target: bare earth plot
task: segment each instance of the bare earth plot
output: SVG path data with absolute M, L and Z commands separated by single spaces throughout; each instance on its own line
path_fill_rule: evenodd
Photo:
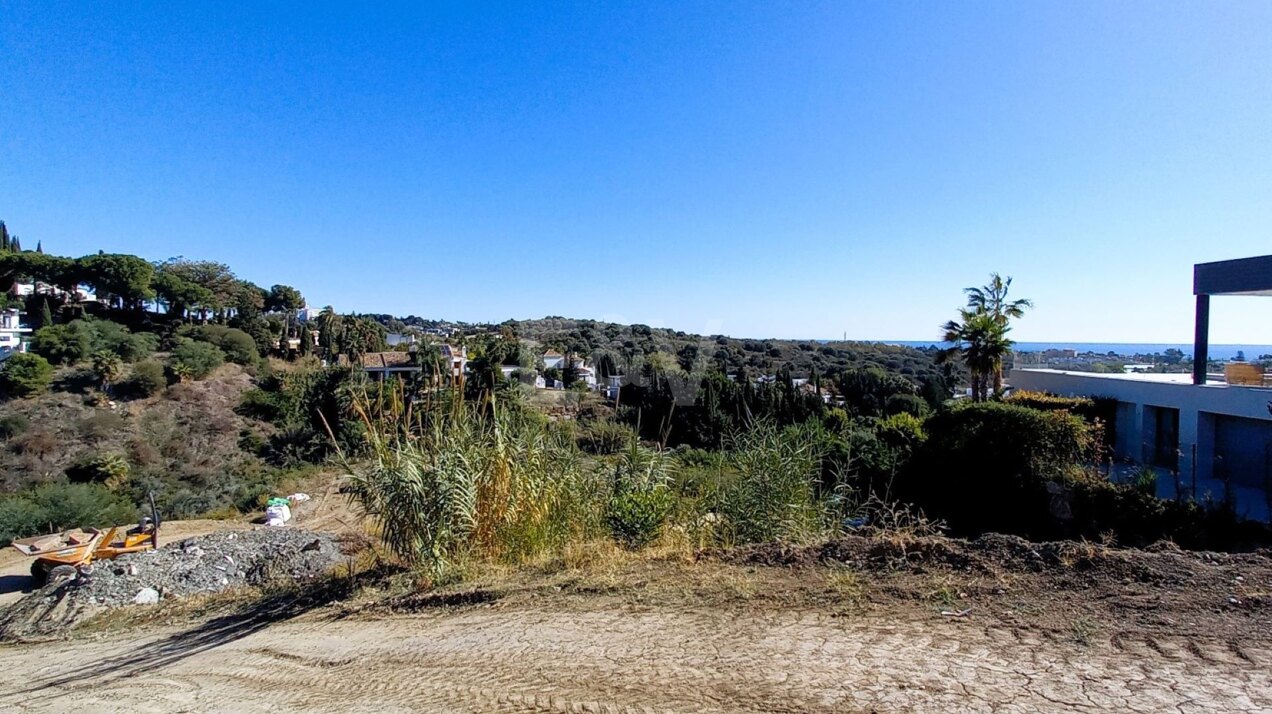
M 742 552 L 739 562 L 628 562 L 600 571 L 571 570 L 491 576 L 435 593 L 309 604 L 285 597 L 208 619 L 78 635 L 70 640 L 0 647 L 0 669 L 5 675 L 0 711 L 150 711 L 731 712 L 1272 712 L 1272 656 L 1267 589 L 1272 568 L 1266 555 L 1219 557 L 1172 552 L 1122 551 L 1072 546 L 1034 551 L 1000 539 L 952 547 L 930 544 L 912 567 L 879 572 L 824 566 L 827 556 L 864 568 L 879 546 L 869 541 L 843 541 L 816 551 Z M 1023 570 L 1004 556 L 1065 560 L 1058 569 Z M 794 565 L 754 564 L 765 560 L 794 561 Z
M 252 631 L 176 630 L 145 637 L 0 649 L 6 682 L 23 689 L 0 696 L 0 707 L 31 711 L 155 711 L 232 710 L 521 712 L 526 711 L 836 711 L 1035 711 L 1238 712 L 1272 711 L 1272 651 L 1162 638 L 1104 641 L 1080 647 L 997 627 L 776 612 L 594 610 L 517 608 L 331 621 L 316 614 Z

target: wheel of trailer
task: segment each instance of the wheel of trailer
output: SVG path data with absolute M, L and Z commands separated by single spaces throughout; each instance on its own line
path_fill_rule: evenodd
M 74 579 L 78 574 L 77 569 L 71 565 L 58 565 L 49 571 L 47 577 L 46 583 L 60 583 Z
M 44 566 L 38 559 L 31 563 L 30 572 L 34 587 L 39 587 L 45 584 L 48 574 Z

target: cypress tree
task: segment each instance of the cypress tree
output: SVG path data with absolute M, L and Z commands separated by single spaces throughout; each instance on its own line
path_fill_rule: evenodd
M 13 252 L 22 252 L 22 250 L 19 239 L 18 235 L 12 235 L 10 241 L 10 250 Z
M 11 239 L 4 222 L 0 220 L 0 252 L 9 252 L 11 247 Z
M 42 241 L 37 241 L 37 245 L 36 252 L 40 254 L 43 254 L 42 245 Z
M 41 327 L 49 326 L 54 324 L 54 320 L 49 303 L 47 298 L 44 298 L 42 302 L 41 314 L 40 318 L 41 322 Z

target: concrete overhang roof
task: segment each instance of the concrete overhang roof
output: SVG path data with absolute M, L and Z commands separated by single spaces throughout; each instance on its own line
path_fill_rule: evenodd
M 1272 296 L 1272 255 L 1198 264 L 1194 265 L 1194 295 L 1229 295 Z

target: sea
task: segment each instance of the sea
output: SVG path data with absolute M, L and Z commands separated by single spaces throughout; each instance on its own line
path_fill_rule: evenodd
M 1164 352 L 1169 349 L 1176 349 L 1191 357 L 1193 350 L 1192 343 L 1099 343 L 1077 342 L 1016 342 L 1013 349 L 1017 352 L 1041 352 L 1049 350 L 1075 350 L 1079 353 L 1112 354 L 1119 356 L 1150 355 Z M 1262 355 L 1272 355 L 1272 345 L 1242 344 L 1210 344 L 1209 349 L 1209 358 L 1213 360 L 1232 360 L 1242 356 L 1246 359 L 1253 360 Z M 926 347 L 947 347 L 947 344 L 931 341 L 906 341 L 868 340 L 870 342 L 919 348 Z

